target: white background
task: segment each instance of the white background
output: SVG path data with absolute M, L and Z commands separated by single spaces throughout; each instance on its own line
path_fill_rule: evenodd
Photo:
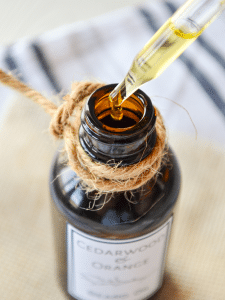
M 29 36 L 33 37 L 47 31 L 63 25 L 83 20 L 87 20 L 91 18 L 126 6 L 138 4 L 144 1 L 139 0 L 35 0 L 1 0 L 0 5 L 0 45 L 6 45 L 14 42 L 21 37 Z

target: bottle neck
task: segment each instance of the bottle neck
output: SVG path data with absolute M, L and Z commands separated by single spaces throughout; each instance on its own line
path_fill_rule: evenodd
M 120 166 L 125 166 L 139 162 L 149 155 L 155 145 L 156 137 L 156 132 L 155 127 L 156 117 L 154 108 L 149 97 L 139 89 L 122 104 L 123 119 L 119 121 L 115 121 L 110 117 L 111 109 L 110 102 L 108 97 L 111 91 L 115 88 L 116 84 L 112 84 L 103 87 L 95 91 L 88 99 L 83 109 L 81 116 L 81 124 L 79 132 L 80 143 L 85 152 L 95 161 L 112 165 L 120 163 Z

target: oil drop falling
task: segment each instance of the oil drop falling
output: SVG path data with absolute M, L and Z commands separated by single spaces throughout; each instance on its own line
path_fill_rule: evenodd
M 113 120 L 118 121 L 122 120 L 123 118 L 123 110 L 121 105 L 122 103 L 122 99 L 120 91 L 116 96 L 117 97 L 113 98 L 109 95 L 109 99 L 111 110 L 111 116 Z

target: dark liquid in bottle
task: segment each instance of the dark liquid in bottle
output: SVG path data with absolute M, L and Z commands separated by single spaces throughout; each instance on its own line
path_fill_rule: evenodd
M 136 124 L 136 121 L 133 119 L 126 116 L 122 116 L 124 117 L 120 120 L 118 120 L 118 121 L 112 118 L 111 115 L 108 115 L 101 119 L 101 122 L 105 125 L 110 126 L 108 127 L 119 128 L 125 128 L 133 126 Z

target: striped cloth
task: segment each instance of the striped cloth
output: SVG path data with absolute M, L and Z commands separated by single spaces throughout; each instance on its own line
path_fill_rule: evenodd
M 91 20 L 87 22 L 81 22 L 65 26 L 46 33 L 35 39 L 21 39 L 14 44 L 0 49 L 0 67 L 6 71 L 11 71 L 23 81 L 49 97 L 57 93 L 66 94 L 70 89 L 71 81 L 90 79 L 98 79 L 108 84 L 120 82 L 126 74 L 134 57 L 155 32 L 173 13 L 184 1 L 180 0 L 171 0 L 166 2 L 150 0 L 136 7 L 129 7 Z M 186 111 L 180 107 L 183 106 L 189 113 L 197 129 L 198 136 L 219 144 L 225 147 L 225 13 L 223 13 L 159 78 L 145 84 L 142 89 L 150 96 L 154 104 L 159 108 L 163 115 L 167 126 L 172 131 L 178 131 L 192 135 L 195 134 L 195 130 Z M 9 100 L 9 90 L 1 86 L 0 91 L 1 98 L 0 103 L 1 117 L 5 114 Z M 179 106 L 167 99 L 177 102 Z

